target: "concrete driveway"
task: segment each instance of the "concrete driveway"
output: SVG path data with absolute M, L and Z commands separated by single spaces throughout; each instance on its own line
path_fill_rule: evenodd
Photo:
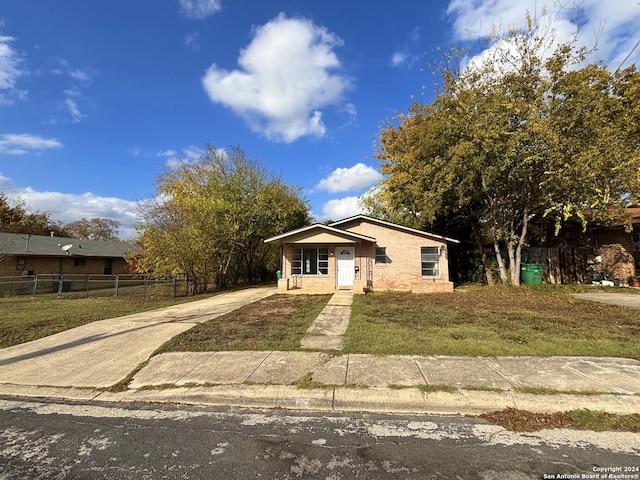
M 601 293 L 595 292 L 593 293 L 583 293 L 573 294 L 574 297 L 582 299 L 623 306 L 631 308 L 640 309 L 640 295 L 631 293 Z
M 218 317 L 247 304 L 275 294 L 276 289 L 272 287 L 261 287 L 241 290 L 217 295 L 210 298 L 156 310 L 95 322 L 34 341 L 0 350 L 0 384 L 39 386 L 100 388 L 114 385 L 124 378 L 166 341 L 199 323 Z

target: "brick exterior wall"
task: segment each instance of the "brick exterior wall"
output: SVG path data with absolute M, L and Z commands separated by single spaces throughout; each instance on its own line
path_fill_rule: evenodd
M 23 271 L 33 272 L 34 275 L 43 274 L 103 274 L 105 269 L 105 258 L 94 258 L 67 256 L 53 257 L 26 255 L 28 256 L 9 256 L 0 262 L 0 276 L 20 276 Z M 113 258 L 112 270 L 111 274 L 123 274 L 128 273 L 125 260 L 121 258 Z M 75 266 L 75 259 L 84 259 L 84 265 Z
M 358 220 L 352 225 L 341 225 L 342 229 L 375 238 L 378 243 L 366 242 L 346 244 L 299 245 L 285 244 L 283 250 L 282 279 L 278 285 L 279 292 L 322 293 L 333 293 L 336 289 L 336 251 L 342 246 L 355 246 L 355 265 L 358 271 L 355 275 L 353 290 L 356 294 L 374 290 L 408 291 L 417 293 L 438 292 L 453 292 L 453 283 L 449 281 L 448 260 L 448 249 L 444 241 L 367 221 Z M 293 275 L 291 267 L 293 247 L 314 248 L 328 248 L 330 253 L 328 271 L 328 275 Z M 435 277 L 422 277 L 421 247 L 440 247 L 439 275 Z M 375 264 L 375 247 L 386 247 L 387 264 Z
M 449 281 L 448 260 L 448 250 L 445 242 L 435 238 L 427 237 L 365 220 L 351 225 L 342 225 L 343 229 L 376 238 L 376 244 L 367 244 L 363 250 L 364 256 L 372 259 L 370 264 L 373 271 L 371 276 L 372 282 L 371 289 L 378 290 L 410 291 L 416 293 L 439 292 L 453 292 L 453 283 Z M 421 247 L 440 247 L 439 273 L 438 277 L 422 277 Z M 386 247 L 387 264 L 375 263 L 375 247 Z
M 640 271 L 636 267 L 634 261 L 634 247 L 637 247 L 632 243 L 633 234 L 640 234 L 640 225 L 635 225 L 632 233 L 625 232 L 622 228 L 613 230 L 598 231 L 597 235 L 598 247 L 598 252 L 602 259 L 602 263 L 599 269 L 603 270 L 609 274 L 611 278 L 615 278 L 626 281 L 629 276 L 633 276 L 640 275 Z

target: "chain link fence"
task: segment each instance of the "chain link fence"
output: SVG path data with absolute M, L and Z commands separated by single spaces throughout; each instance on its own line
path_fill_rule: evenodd
M 151 275 L 130 274 L 110 275 L 88 274 L 38 274 L 40 275 L 0 277 L 0 297 L 23 295 L 56 294 L 60 297 L 120 296 L 145 297 L 160 297 L 173 298 L 187 295 L 187 283 L 185 277 L 177 276 L 168 276 L 158 277 Z

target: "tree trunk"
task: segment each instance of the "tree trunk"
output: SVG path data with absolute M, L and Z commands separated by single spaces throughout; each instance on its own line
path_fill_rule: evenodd
M 509 284 L 509 277 L 502 254 L 500 247 L 499 242 L 495 235 L 494 236 L 493 243 L 497 261 L 498 263 L 500 278 L 502 284 L 507 285 Z
M 487 284 L 491 286 L 495 284 L 495 282 L 488 257 L 485 252 L 479 227 L 475 219 L 471 219 L 470 221 L 472 228 L 474 238 L 476 245 L 479 250 L 484 271 L 487 282 Z
M 528 209 L 525 208 L 522 214 L 522 227 L 513 253 L 511 277 L 512 277 L 512 285 L 521 285 L 520 278 L 521 262 L 522 246 L 524 245 L 527 233 L 528 225 Z M 512 238 L 515 238 L 515 227 L 512 233 Z

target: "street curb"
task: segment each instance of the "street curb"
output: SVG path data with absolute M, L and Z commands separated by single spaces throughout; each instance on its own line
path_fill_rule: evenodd
M 640 395 L 572 395 L 559 393 L 541 395 L 521 393 L 511 391 L 497 392 L 462 390 L 451 393 L 441 391 L 425 393 L 416 388 L 325 388 L 304 389 L 286 385 L 227 385 L 200 387 L 130 390 L 122 392 L 108 392 L 89 389 L 0 385 L 0 396 L 96 402 L 170 404 L 312 411 L 420 414 L 447 415 L 476 415 L 512 408 L 539 413 L 550 413 L 581 409 L 586 409 L 614 414 L 640 414 Z

